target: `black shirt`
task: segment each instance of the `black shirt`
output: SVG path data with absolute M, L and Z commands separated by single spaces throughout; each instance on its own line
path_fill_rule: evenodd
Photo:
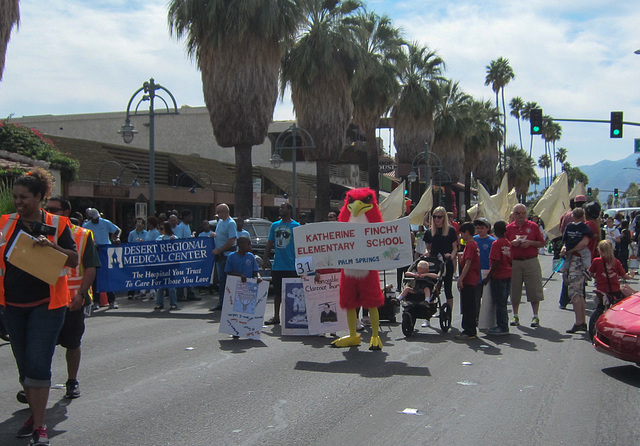
M 7 247 L 5 251 L 5 260 L 6 270 L 4 282 L 5 296 L 5 300 L 7 304 L 15 303 L 16 304 L 25 305 L 44 300 L 50 297 L 50 291 L 49 284 L 35 277 L 10 263 L 6 258 L 6 254 L 14 242 L 18 234 L 21 230 L 32 236 L 38 236 L 39 233 L 32 232 L 29 226 L 18 220 L 16 226 L 7 243 Z M 61 248 L 76 250 L 76 245 L 72 237 L 69 227 L 66 227 L 56 242 Z
M 444 258 L 444 255 L 453 251 L 453 243 L 457 243 L 458 239 L 456 231 L 452 226 L 449 226 L 449 230 L 446 236 L 443 235 L 443 228 L 437 228 L 435 236 L 431 234 L 431 229 L 427 229 L 423 238 L 424 242 L 428 245 L 431 244 L 429 255 L 436 258 L 440 253 Z

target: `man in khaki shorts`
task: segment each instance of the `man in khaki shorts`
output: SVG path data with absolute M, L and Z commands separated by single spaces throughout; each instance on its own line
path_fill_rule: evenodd
M 506 227 L 506 237 L 511 243 L 512 265 L 511 294 L 513 316 L 510 325 L 516 327 L 519 323 L 519 317 L 518 312 L 521 300 L 523 282 L 526 290 L 527 301 L 531 303 L 533 314 L 531 327 L 538 327 L 540 322 L 538 314 L 540 301 L 544 300 L 541 269 L 538 259 L 538 251 L 545 243 L 541 232 L 537 224 L 527 219 L 527 208 L 522 204 L 517 204 L 514 208 L 513 212 L 515 220 Z

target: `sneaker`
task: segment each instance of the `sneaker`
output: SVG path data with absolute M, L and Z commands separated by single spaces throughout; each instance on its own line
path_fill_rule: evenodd
M 264 322 L 264 325 L 279 325 L 280 323 L 280 322 L 279 318 L 274 317 Z
M 532 319 L 530 326 L 534 328 L 539 327 L 540 321 L 538 316 L 534 316 Z
M 572 328 L 568 330 L 566 330 L 566 333 L 571 333 L 571 334 L 575 333 L 579 331 L 587 332 L 588 331 L 586 323 L 584 323 L 579 325 L 575 324 L 574 324 Z
M 430 327 L 430 322 L 429 320 L 425 320 L 423 324 L 420 326 L 424 328 Z
M 357 320 L 356 329 L 358 331 L 362 331 L 364 330 L 364 326 L 361 321 L 360 319 Z
M 160 310 L 164 309 L 164 306 L 162 306 L 158 305 L 154 307 L 154 310 Z
M 176 305 L 170 305 L 169 310 L 178 310 L 178 306 Z
M 456 335 L 455 338 L 457 340 L 469 340 L 476 339 L 477 336 L 475 335 L 470 335 L 463 332 L 463 333 Z
M 34 430 L 34 421 L 33 416 L 30 416 L 29 418 L 19 430 L 17 431 L 16 436 L 18 438 L 26 438 L 31 436 Z
M 518 315 L 514 315 L 510 323 L 511 326 L 518 326 L 519 324 L 519 317 Z
M 361 320 L 363 326 L 366 327 L 372 326 L 371 325 L 371 324 L 369 316 L 363 316 Z
M 94 304 L 96 305 L 93 305 L 92 310 L 95 311 L 99 310 L 100 306 L 98 304 Z
M 40 446 L 45 446 L 50 444 L 47 434 L 46 426 L 41 426 L 35 429 L 34 429 L 29 445 Z
M 496 326 L 488 330 L 488 334 L 494 336 L 501 336 L 510 334 L 508 329 L 504 329 Z
M 77 398 L 81 396 L 81 393 L 79 389 L 79 384 L 77 380 L 71 380 L 71 379 L 66 382 L 66 391 L 65 398 L 69 399 L 73 399 Z
M 109 308 L 112 309 L 118 309 L 118 305 L 113 302 L 114 303 L 109 303 Z

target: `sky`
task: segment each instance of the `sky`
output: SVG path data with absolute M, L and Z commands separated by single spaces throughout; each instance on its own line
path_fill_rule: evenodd
M 390 17 L 395 25 L 402 29 L 407 40 L 416 41 L 436 51 L 446 62 L 446 77 L 458 82 L 463 90 L 478 100 L 496 100 L 491 87 L 484 84 L 488 64 L 500 57 L 508 59 L 516 77 L 505 88 L 505 101 L 517 96 L 540 105 L 545 115 L 568 119 L 609 119 L 610 111 L 624 111 L 624 121 L 640 123 L 640 56 L 633 53 L 640 48 L 640 9 L 635 1 L 558 0 L 368 0 L 367 9 Z M 123 111 L 131 95 L 150 77 L 172 92 L 179 105 L 204 106 L 200 74 L 194 62 L 187 56 L 184 43 L 171 36 L 167 22 L 167 0 L 21 0 L 21 23 L 13 32 L 9 43 L 3 80 L 0 84 L 0 118 L 53 114 L 75 114 Z M 563 136 L 556 146 L 568 149 L 568 161 L 574 166 L 593 164 L 604 159 L 619 160 L 633 154 L 634 138 L 640 138 L 640 127 L 625 125 L 623 139 L 609 139 L 609 124 L 560 122 Z M 290 100 L 287 96 L 275 106 L 274 120 L 295 118 Z M 507 125 L 507 143 L 519 145 L 517 121 L 510 116 Z M 532 154 L 536 160 L 544 151 L 542 139 L 535 137 Z M 529 148 L 529 124 L 525 121 L 522 128 L 524 147 Z M 380 133 L 388 148 L 391 136 L 386 130 Z

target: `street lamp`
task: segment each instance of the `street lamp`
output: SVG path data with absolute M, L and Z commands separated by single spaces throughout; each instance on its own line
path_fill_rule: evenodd
M 111 183 L 115 186 L 119 186 L 121 183 L 122 176 L 124 172 L 127 167 L 132 167 L 136 169 L 136 174 L 131 184 L 132 187 L 138 187 L 139 185 L 138 179 L 140 170 L 136 164 L 132 163 L 128 163 L 123 166 L 118 162 L 113 160 L 107 162 L 102 165 L 99 171 L 98 184 L 102 183 L 101 182 L 101 178 L 102 172 L 105 167 L 110 164 L 115 164 L 120 170 L 116 177 L 111 179 Z
M 118 132 L 122 137 L 125 143 L 131 143 L 134 137 L 137 132 L 131 122 L 131 115 L 149 115 L 149 194 L 150 214 L 155 216 L 155 115 L 162 114 L 170 114 L 175 115 L 179 114 L 176 101 L 171 92 L 162 86 L 155 83 L 152 77 L 149 82 L 144 82 L 142 87 L 135 91 L 128 103 L 126 111 L 125 123 Z M 165 111 L 157 112 L 154 107 L 154 102 L 156 98 L 162 101 L 165 107 Z M 143 101 L 149 101 L 149 111 L 138 113 L 138 108 Z M 140 93 L 144 93 L 138 101 L 132 114 L 131 107 L 134 100 Z M 163 92 L 167 94 L 172 103 L 172 109 L 167 101 L 162 95 Z
M 452 181 L 451 176 L 443 167 L 441 160 L 437 154 L 428 150 L 428 142 L 425 146 L 425 151 L 417 154 L 412 161 L 411 171 L 406 178 L 413 184 L 418 178 L 416 171 L 420 164 L 421 158 L 425 160 L 425 189 L 427 189 L 429 185 L 429 173 L 432 161 L 428 161 L 430 156 L 437 164 L 432 165 L 437 169 L 433 173 L 433 177 L 437 179 L 436 184 L 439 188 L 438 201 L 441 206 L 442 196 L 441 189 L 442 181 L 441 177 L 444 173 L 450 182 Z
M 200 178 L 205 178 L 208 184 L 204 188 L 210 187 L 214 184 L 212 178 L 209 174 L 205 173 L 197 173 L 189 171 L 184 171 L 177 177 L 175 182 L 174 187 L 180 186 L 180 182 L 183 177 L 191 178 L 193 182 L 190 188 L 189 192 L 195 194 L 197 187 L 199 183 L 205 184 L 205 182 L 201 181 Z
M 295 123 L 290 127 L 279 135 L 275 142 L 275 149 L 270 161 L 275 169 L 281 166 L 283 159 L 279 152 L 286 149 L 292 150 L 292 214 L 295 219 L 296 213 L 296 201 L 297 197 L 296 184 L 296 172 L 297 150 L 306 149 L 313 149 L 315 146 L 312 136 L 305 129 L 297 127 Z M 298 144 L 298 138 L 301 139 L 301 145 Z

